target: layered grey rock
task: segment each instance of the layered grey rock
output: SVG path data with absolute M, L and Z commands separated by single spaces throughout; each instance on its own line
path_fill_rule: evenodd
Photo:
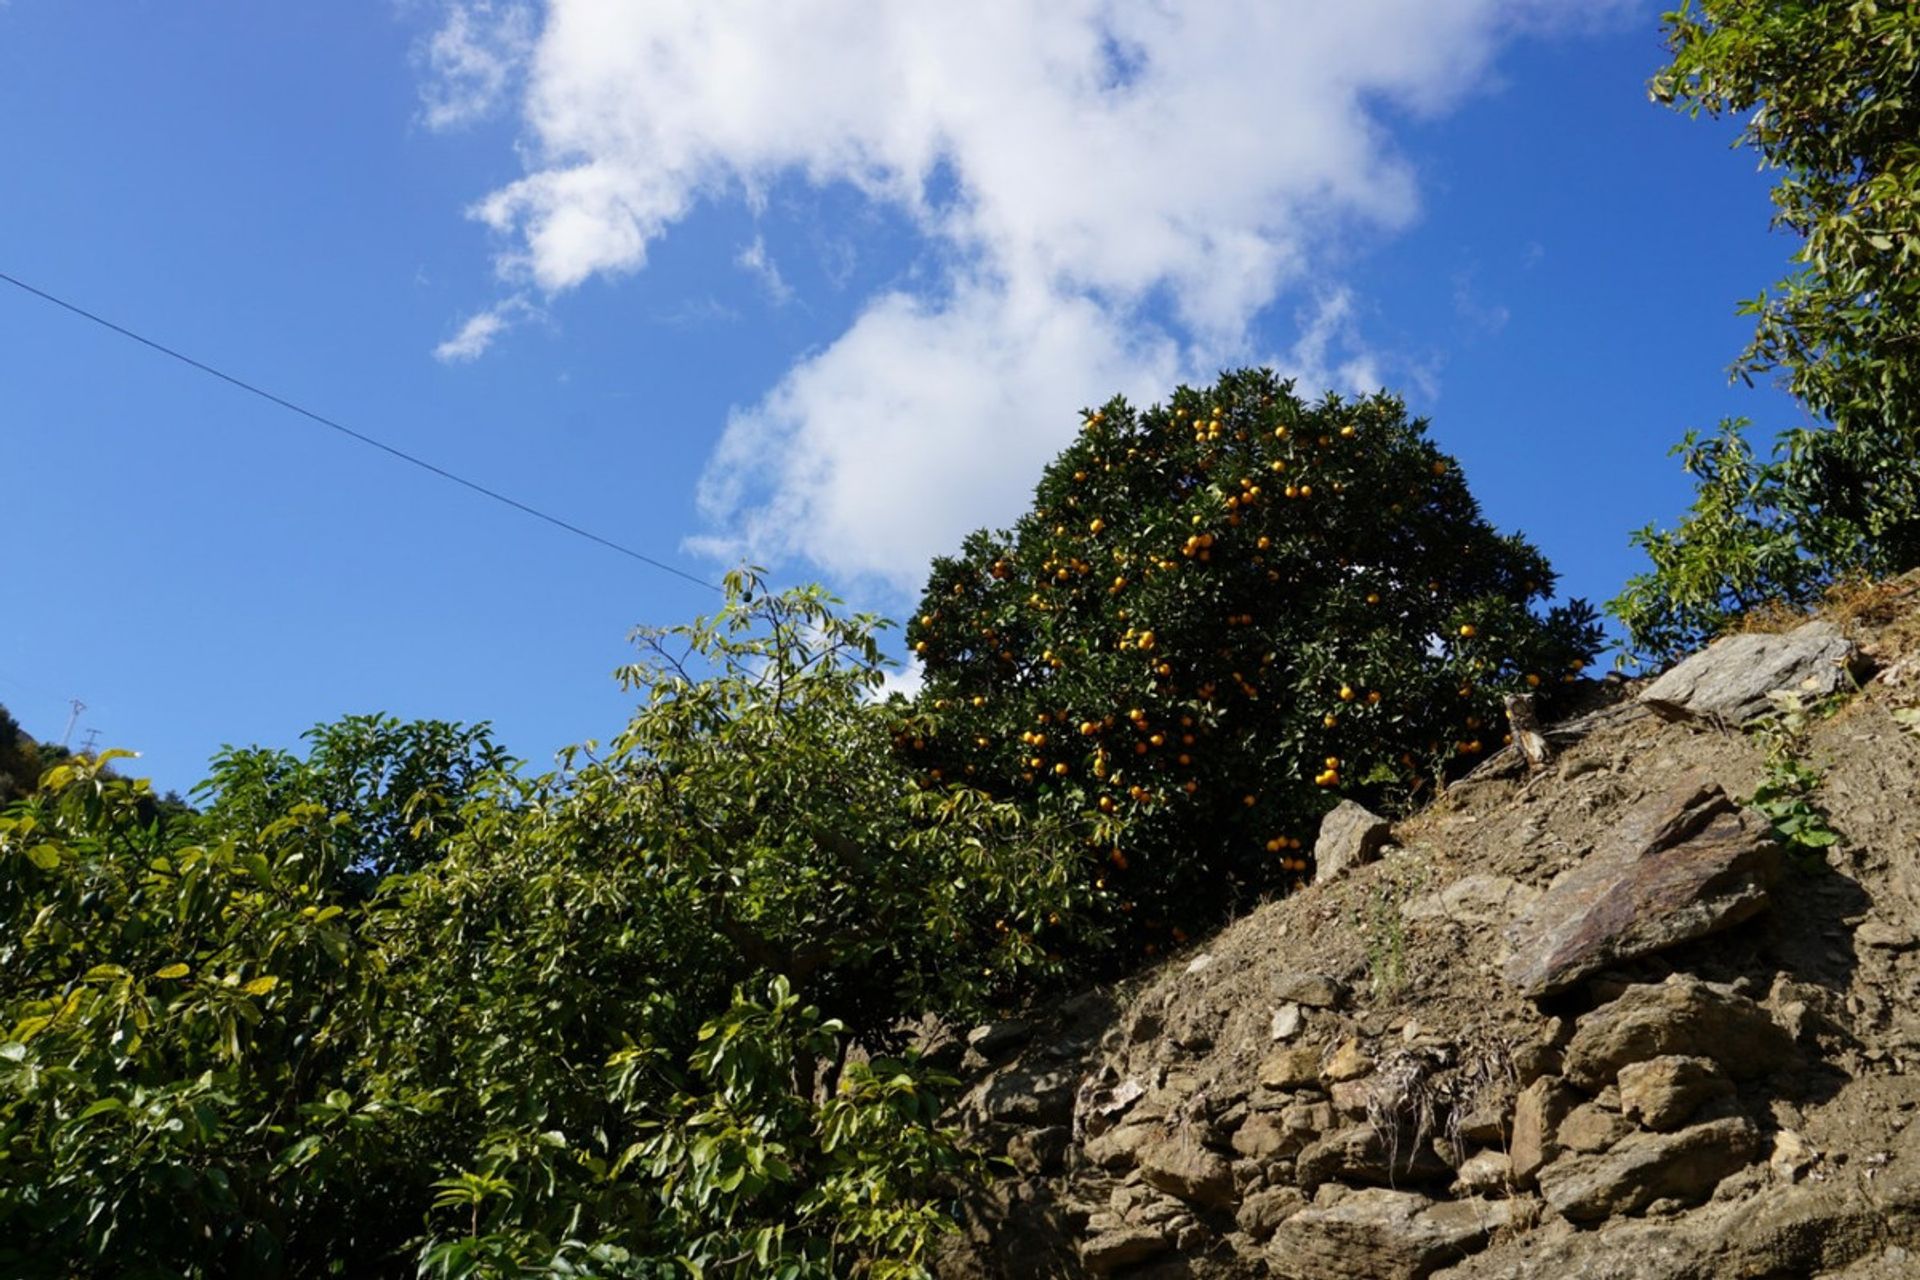
M 1855 647 L 1831 622 L 1812 621 L 1782 635 L 1744 634 L 1725 637 L 1673 667 L 1642 692 L 1639 702 L 1670 718 L 1706 718 L 1740 724 L 1773 710 L 1768 694 L 1782 690 L 1813 698 L 1842 688 Z
M 1538 903 L 1507 931 L 1515 952 L 1505 968 L 1505 977 L 1528 996 L 1538 997 L 1559 991 L 1602 969 L 1740 924 L 1768 906 L 1768 888 L 1778 872 L 1779 852 L 1765 821 L 1735 805 L 1716 784 L 1692 777 L 1631 809 L 1608 839 L 1576 866 L 1555 880 Z
M 1419 1280 L 1485 1246 L 1493 1234 L 1511 1223 L 1512 1203 L 1504 1200 L 1467 1200 L 1436 1202 L 1416 1193 L 1382 1188 L 1358 1191 L 1329 1206 L 1313 1206 L 1292 1214 L 1281 1224 L 1269 1243 L 1267 1258 L 1272 1274 L 1284 1280 Z
M 1704 1200 L 1722 1179 L 1751 1162 L 1759 1152 L 1759 1137 L 1751 1122 L 1742 1117 L 1707 1122 L 1670 1134 L 1640 1133 L 1626 1138 L 1601 1155 L 1563 1155 L 1538 1173 L 1541 1192 L 1551 1209 L 1578 1223 L 1641 1211 L 1658 1198 L 1691 1204 Z

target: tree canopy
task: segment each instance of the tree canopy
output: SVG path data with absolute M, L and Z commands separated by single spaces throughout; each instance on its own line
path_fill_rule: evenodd
M 1747 424 L 1732 421 L 1705 442 L 1691 434 L 1679 449 L 1698 482 L 1697 503 L 1678 528 L 1666 533 L 1650 526 L 1634 536 L 1654 562 L 1614 603 L 1635 652 L 1649 661 L 1669 660 L 1720 630 L 1758 598 L 1804 604 L 1838 577 L 1897 573 L 1920 564 L 1920 94 L 1920 9 L 1874 0 L 1691 0 L 1664 20 L 1672 62 L 1651 81 L 1654 98 L 1695 115 L 1738 114 L 1745 120 L 1736 145 L 1754 150 L 1774 173 L 1775 223 L 1800 238 L 1792 274 L 1741 307 L 1755 322 L 1754 338 L 1735 365 L 1742 376 L 1775 375 L 1818 422 L 1781 431 L 1770 459 L 1757 459 L 1741 437 Z
M 879 1277 L 921 1276 L 967 1157 L 938 1122 L 939 1080 L 899 1055 L 901 1019 L 935 1009 L 977 1013 L 1003 986 L 1030 983 L 1049 961 L 995 924 L 1070 910 L 1069 841 L 979 793 L 929 791 L 890 761 L 891 710 L 878 702 L 877 619 L 846 616 L 817 588 L 772 595 L 737 575 L 717 616 L 641 636 L 642 658 L 622 674 L 644 701 L 614 742 L 565 752 L 560 769 L 534 778 L 507 771 L 481 731 L 362 718 L 315 731 L 307 760 L 229 750 L 206 791 L 206 813 L 163 824 L 144 818 L 145 785 L 112 776 L 113 755 L 67 761 L 0 819 L 0 1269 L 11 1275 L 298 1275 Z
M 1600 645 L 1592 610 L 1582 602 L 1537 611 L 1555 586 L 1547 561 L 1521 537 L 1498 533 L 1483 517 L 1459 470 L 1393 396 L 1305 401 L 1268 370 L 1242 370 L 1143 410 L 1119 398 L 1085 413 L 1078 438 L 1045 469 L 1030 510 L 1009 532 L 972 534 L 958 556 L 937 560 L 908 635 L 926 670 L 919 725 L 899 741 L 930 782 L 976 787 L 1090 823 L 1097 897 L 1147 947 L 1175 941 L 1231 901 L 1297 884 L 1309 871 L 1307 850 L 1320 818 L 1342 794 L 1402 805 L 1440 773 L 1470 764 L 1501 745 L 1505 693 L 1559 690 Z

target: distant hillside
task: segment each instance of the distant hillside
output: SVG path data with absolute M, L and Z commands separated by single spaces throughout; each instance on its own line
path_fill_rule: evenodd
M 41 773 L 47 768 L 70 754 L 66 749 L 52 744 L 37 742 L 23 730 L 5 707 L 0 705 L 0 805 L 8 804 L 33 790 Z

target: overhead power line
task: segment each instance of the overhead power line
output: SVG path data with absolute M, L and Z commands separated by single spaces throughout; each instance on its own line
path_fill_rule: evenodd
M 0 270 L 1 281 L 152 350 L 401 461 L 617 553 L 710 590 L 722 590 L 717 584 L 574 524 L 369 435 L 157 341 Z

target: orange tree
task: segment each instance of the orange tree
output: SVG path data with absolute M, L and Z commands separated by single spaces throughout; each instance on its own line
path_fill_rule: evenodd
M 1032 508 L 1011 531 L 971 534 L 958 557 L 938 559 L 906 638 L 926 668 L 916 719 L 897 740 L 931 784 L 972 786 L 1085 817 L 1097 900 L 1131 919 L 1126 933 L 1151 951 L 1245 895 L 1282 890 L 1307 877 L 1316 823 L 1344 794 L 1393 808 L 1503 742 L 1502 694 L 1531 689 L 1550 695 L 1575 677 L 1601 643 L 1594 612 L 1583 600 L 1539 612 L 1555 581 L 1544 557 L 1518 535 L 1501 535 L 1483 518 L 1458 469 L 1393 396 L 1306 402 L 1268 370 L 1242 370 L 1141 412 L 1120 398 L 1084 414 L 1080 436 L 1043 473 Z

